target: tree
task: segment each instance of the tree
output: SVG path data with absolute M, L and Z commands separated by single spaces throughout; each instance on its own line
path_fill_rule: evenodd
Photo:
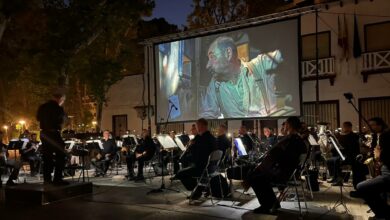
M 275 0 L 271 1 L 267 0 L 193 0 L 193 10 L 191 14 L 187 17 L 187 22 L 190 29 L 194 29 L 209 26 L 216 25 L 228 22 L 232 22 L 240 20 L 263 15 L 277 12 L 281 10 L 286 10 L 292 4 L 287 1 L 283 0 Z

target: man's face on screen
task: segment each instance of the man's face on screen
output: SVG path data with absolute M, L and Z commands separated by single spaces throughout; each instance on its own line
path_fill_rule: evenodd
M 226 51 L 216 45 L 216 43 L 212 43 L 214 44 L 211 44 L 209 49 L 208 52 L 208 62 L 206 68 L 212 72 L 212 73 L 223 74 L 229 74 L 229 64 L 230 66 L 229 57 L 228 58 L 227 55 Z

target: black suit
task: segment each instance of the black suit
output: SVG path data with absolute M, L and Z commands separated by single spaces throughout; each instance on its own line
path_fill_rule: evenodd
M 193 190 L 197 183 L 195 177 L 199 177 L 206 166 L 208 161 L 209 156 L 211 152 L 217 149 L 216 139 L 208 130 L 202 134 L 197 135 L 193 140 L 194 144 L 191 147 L 191 157 L 192 165 L 179 171 L 174 178 L 181 180 L 184 186 L 189 190 Z
M 43 174 L 44 178 L 44 182 L 52 182 L 51 173 L 55 167 L 54 179 L 52 180 L 55 182 L 62 181 L 63 175 L 62 175 L 65 164 L 65 144 L 62 138 L 60 133 L 61 127 L 65 117 L 65 113 L 63 108 L 54 100 L 50 100 L 40 106 L 37 112 L 37 119 L 40 123 L 41 133 L 40 135 L 42 143 Z
M 96 172 L 98 174 L 105 175 L 109 167 L 109 165 L 112 160 L 115 156 L 118 149 L 116 143 L 114 139 L 109 139 L 107 140 L 103 139 L 101 140 L 103 147 L 103 148 L 101 152 L 101 156 L 103 156 L 99 159 L 94 159 L 90 162 L 95 166 Z
M 128 175 L 131 177 L 135 176 L 134 175 L 134 167 L 135 161 L 138 161 L 138 176 L 141 177 L 143 176 L 143 172 L 144 162 L 151 160 L 155 153 L 156 149 L 156 147 L 153 141 L 153 139 L 148 136 L 144 139 L 141 140 L 141 144 L 137 146 L 135 152 L 129 152 L 127 155 L 126 159 L 128 171 Z M 142 153 L 145 152 L 144 155 L 141 156 L 137 158 L 136 157 L 135 153 Z
M 285 183 L 289 178 L 292 174 L 295 168 L 297 168 L 301 154 L 306 153 L 307 151 L 306 147 L 301 137 L 296 134 L 292 134 L 287 136 L 281 141 L 276 144 L 269 152 L 267 156 L 266 156 L 261 164 L 265 166 L 260 166 L 262 169 L 257 170 L 253 173 L 249 175 L 246 181 L 248 181 L 255 192 L 260 204 L 261 204 L 262 209 L 271 209 L 273 205 L 278 201 L 273 191 L 271 183 Z
M 223 158 L 224 158 L 226 151 L 231 148 L 231 142 L 227 137 L 225 133 L 224 135 L 220 135 L 218 136 L 216 141 L 218 149 L 222 151 L 223 153 L 222 159 Z

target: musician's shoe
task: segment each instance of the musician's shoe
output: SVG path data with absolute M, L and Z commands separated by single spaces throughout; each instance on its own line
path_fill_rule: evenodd
M 53 181 L 53 185 L 58 186 L 63 186 L 70 185 L 70 182 L 69 182 L 62 180 L 55 180 L 57 181 Z
M 9 180 L 6 182 L 6 186 L 13 186 L 18 185 L 11 180 Z
M 361 198 L 361 196 L 358 191 L 350 191 L 350 197 L 355 198 Z
M 261 206 L 253 210 L 253 213 L 258 214 L 269 214 L 267 215 L 271 214 L 271 210 L 266 208 L 264 208 Z

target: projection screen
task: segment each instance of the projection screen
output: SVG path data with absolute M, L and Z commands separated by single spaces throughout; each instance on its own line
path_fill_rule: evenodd
M 299 17 L 291 19 L 208 35 L 154 44 L 156 81 L 157 123 L 165 122 L 170 114 L 169 122 L 193 121 L 199 118 L 216 119 L 276 118 L 301 115 L 301 107 L 299 55 Z

